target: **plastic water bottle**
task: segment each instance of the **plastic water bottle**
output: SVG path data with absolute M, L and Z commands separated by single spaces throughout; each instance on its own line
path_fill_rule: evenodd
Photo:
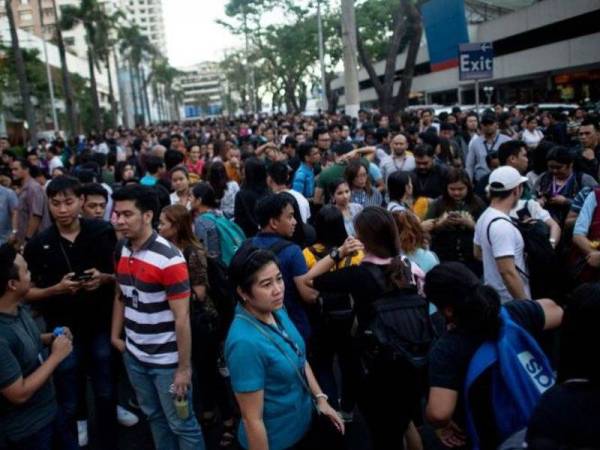
M 64 327 L 56 327 L 53 331 L 53 335 L 56 337 L 63 335 L 64 335 Z
M 175 390 L 175 386 L 171 385 L 169 389 L 169 393 L 170 393 L 174 396 L 173 400 L 177 415 L 180 419 L 184 420 L 188 419 L 189 415 L 189 404 L 187 396 L 183 397 L 177 396 Z

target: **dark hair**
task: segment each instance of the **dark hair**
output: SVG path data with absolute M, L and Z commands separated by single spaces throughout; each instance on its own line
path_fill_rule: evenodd
M 259 194 L 267 193 L 268 189 L 266 181 L 267 177 L 266 164 L 260 159 L 254 156 L 247 158 L 244 162 L 244 180 L 243 187 L 246 189 L 251 190 Z
M 278 194 L 269 194 L 259 199 L 256 204 L 255 209 L 255 213 L 258 224 L 262 228 L 266 227 L 271 219 L 276 219 L 280 217 L 284 209 L 289 205 L 293 206 L 293 198 L 290 194 L 280 193 Z
M 581 122 L 580 127 L 583 126 L 590 126 L 594 127 L 595 130 L 598 131 L 599 125 L 598 126 L 598 121 L 591 118 L 586 118 Z
M 134 178 L 136 169 L 135 165 L 127 161 L 119 161 L 116 165 L 114 173 L 115 181 L 115 182 L 120 183 L 124 181 L 122 177 L 126 167 L 129 166 L 133 168 L 134 172 Z
M 5 153 L 3 154 L 11 154 L 8 152 L 11 152 L 14 159 L 14 161 L 19 162 L 22 169 L 25 170 L 30 171 L 32 167 L 31 163 L 26 159 L 21 157 L 16 158 L 14 152 L 8 150 L 3 152 Z
M 372 195 L 372 186 L 371 186 L 368 174 L 368 169 L 364 166 L 360 160 L 352 160 L 347 166 L 344 173 L 345 178 L 351 190 L 352 188 L 352 184 L 354 180 L 358 175 L 361 168 L 365 169 L 367 175 L 367 179 L 365 187 L 365 191 L 368 195 Z
M 398 201 L 402 199 L 406 193 L 407 186 L 411 180 L 410 173 L 403 171 L 396 171 L 391 173 L 388 177 L 387 182 L 387 187 L 390 200 L 394 201 Z
M 314 225 L 317 238 L 317 242 L 323 245 L 328 249 L 342 245 L 348 236 L 344 223 L 344 218 L 342 213 L 338 208 L 333 205 L 324 205 L 314 217 Z
M 467 194 L 464 200 L 465 204 L 471 206 L 474 202 L 473 184 L 468 174 L 464 169 L 450 168 L 447 175 L 446 184 L 442 194 L 444 211 L 453 210 L 455 207 L 455 200 L 451 198 L 448 192 L 448 185 L 460 182 L 466 185 L 467 189 Z
M 555 161 L 560 164 L 570 165 L 574 162 L 575 156 L 572 151 L 568 148 L 563 146 L 554 146 L 548 153 L 546 157 L 546 161 Z
M 180 172 L 184 173 L 185 176 L 188 180 L 189 178 L 189 172 L 187 168 L 183 165 L 178 165 L 174 167 L 172 167 L 169 171 L 169 176 L 172 177 L 175 172 Z
M 61 150 L 54 145 L 50 145 L 46 150 L 47 152 L 52 154 L 56 156 L 60 154 L 61 152 Z
M 517 140 L 510 140 L 501 144 L 498 148 L 498 158 L 501 166 L 507 165 L 507 161 L 510 156 L 518 156 L 523 149 L 527 149 L 527 145 L 523 141 Z
M 381 258 L 395 258 L 400 252 L 400 242 L 398 230 L 392 214 L 388 211 L 380 207 L 370 206 L 363 209 L 355 218 L 355 228 L 358 236 L 368 252 Z
M 329 133 L 329 131 L 327 128 L 323 127 L 319 127 L 313 130 L 313 141 L 318 141 L 319 134 L 320 135 L 321 135 Z
M 94 196 L 92 195 L 101 196 L 108 202 L 108 191 L 101 185 L 97 183 L 88 183 L 83 185 L 78 189 L 78 194 L 83 196 L 87 199 L 88 196 Z
M 600 314 L 600 283 L 587 283 L 577 287 L 573 292 L 563 317 L 560 338 L 560 362 L 558 372 L 558 377 L 561 382 L 571 378 L 587 378 L 596 385 L 600 381 L 600 364 L 591 356 L 595 353 L 598 339 L 597 320 Z
M 280 161 L 276 161 L 270 165 L 270 166 L 267 170 L 268 176 L 278 185 L 287 185 L 289 178 L 289 173 L 288 166 L 284 163 Z
M 271 251 L 255 247 L 250 241 L 246 241 L 235 254 L 232 259 L 229 266 L 229 277 L 234 287 L 238 288 L 245 293 L 250 293 L 252 286 L 256 281 L 256 276 L 258 272 L 268 264 L 273 263 L 279 267 L 279 263 L 275 255 Z M 242 300 L 235 289 L 235 295 L 241 303 Z
M 348 181 L 344 178 L 339 178 L 337 179 L 332 181 L 328 186 L 331 199 L 333 200 L 336 191 L 339 186 L 343 184 L 348 184 Z
M 423 145 L 416 147 L 426 146 L 424 145 L 430 146 L 433 150 L 433 154 L 435 154 L 435 149 L 439 143 L 439 138 L 435 131 L 427 131 L 419 134 L 419 138 L 423 141 Z M 417 150 L 416 148 L 415 151 Z M 424 156 L 426 155 L 421 155 Z
M 158 217 L 159 205 L 159 201 L 158 194 L 156 190 L 146 186 L 135 184 L 129 184 L 112 193 L 112 198 L 114 202 L 123 201 L 133 201 L 136 208 L 143 213 L 149 211 L 153 212 L 154 218 Z
M 435 156 L 435 152 L 434 148 L 430 145 L 426 144 L 423 144 L 416 146 L 413 152 L 415 158 L 422 157 L 428 157 L 432 158 Z
M 162 158 L 152 155 L 148 155 L 145 161 L 145 165 L 148 172 L 152 175 L 156 174 L 160 169 L 160 168 L 164 166 L 164 162 Z
M 208 173 L 207 180 L 210 184 L 214 190 L 215 196 L 219 201 L 223 198 L 225 191 L 227 188 L 227 183 L 229 180 L 225 167 L 223 163 L 219 161 L 213 161 L 208 168 Z
M 46 194 L 49 199 L 61 194 L 67 195 L 65 194 L 71 193 L 76 196 L 80 196 L 79 191 L 81 185 L 80 181 L 76 178 L 62 175 L 57 177 L 50 181 L 46 189 Z
M 456 262 L 445 262 L 431 269 L 426 275 L 424 288 L 427 299 L 435 305 L 440 311 L 448 307 L 452 307 L 455 324 L 458 329 L 471 335 L 475 335 L 484 339 L 496 339 L 500 328 L 501 322 L 499 315 L 500 309 L 500 298 L 497 292 L 491 287 L 483 285 L 474 273 L 467 268 L 464 264 Z
M 161 213 L 165 215 L 176 231 L 177 244 L 181 246 L 182 250 L 193 245 L 198 248 L 202 248 L 201 243 L 195 235 L 193 229 L 193 223 L 192 216 L 185 206 L 178 204 L 165 206 L 162 210 Z
M 170 170 L 176 166 L 184 162 L 185 156 L 179 151 L 170 149 L 165 152 L 164 157 L 164 162 L 167 170 Z
M 547 170 L 547 156 L 549 152 L 555 145 L 553 142 L 543 139 L 545 140 L 540 141 L 537 146 L 533 149 L 532 154 L 532 169 L 535 174 L 540 175 Z
M 19 279 L 18 269 L 15 263 L 17 252 L 12 245 L 6 243 L 0 246 L 0 296 L 2 296 L 6 293 L 8 282 L 11 280 L 15 280 Z
M 316 146 L 314 142 L 312 141 L 306 141 L 299 145 L 297 149 L 297 154 L 299 158 L 302 162 L 305 162 L 306 157 L 309 156 L 312 150 Z
M 534 115 L 530 115 L 525 118 L 527 124 L 528 124 L 534 121 L 537 121 L 537 117 Z
M 439 138 L 439 143 L 440 151 L 438 155 L 439 159 L 447 164 L 451 164 L 453 159 L 456 158 L 456 153 L 453 149 L 453 143 L 449 139 L 443 138 Z
M 214 190 L 210 184 L 206 182 L 200 182 L 192 188 L 192 193 L 195 198 L 200 201 L 204 205 L 210 208 L 218 208 L 219 204 L 216 198 Z

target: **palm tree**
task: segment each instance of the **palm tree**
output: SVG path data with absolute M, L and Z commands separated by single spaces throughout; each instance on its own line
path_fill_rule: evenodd
M 11 4 L 11 0 L 5 0 L 5 7 L 10 29 L 12 50 L 14 54 L 17 76 L 18 77 L 20 93 L 26 119 L 28 123 L 30 135 L 30 143 L 34 146 L 37 135 L 37 128 L 35 112 L 33 108 L 30 95 L 31 91 L 26 72 L 24 59 L 20 48 L 16 25 L 14 19 L 14 15 Z
M 107 34 L 108 18 L 102 6 L 95 0 L 81 0 L 80 6 L 67 5 L 62 8 L 62 15 L 60 25 L 64 30 L 71 30 L 79 23 L 83 24 L 86 34 L 86 42 L 88 46 L 88 66 L 90 81 L 91 98 L 95 122 L 95 126 L 98 133 L 102 132 L 103 126 L 102 114 L 98 98 L 98 91 L 95 70 L 98 66 L 97 53 L 97 47 L 99 36 Z
M 60 26 L 56 26 L 55 29 L 56 45 L 57 45 L 61 62 L 61 74 L 63 91 L 67 120 L 67 131 L 73 136 L 78 133 L 79 129 L 76 111 L 75 112 L 74 96 L 67 64 L 66 51 L 61 28 Z M 58 17 L 58 12 L 55 0 L 52 0 L 52 4 L 55 17 Z
M 173 93 L 173 84 L 176 78 L 181 75 L 181 72 L 169 65 L 168 60 L 163 57 L 158 57 L 153 60 L 152 71 L 149 78 L 155 86 L 154 89 L 158 94 L 157 100 L 158 100 L 157 106 L 159 107 L 160 115 L 169 119 L 171 119 L 171 111 L 167 112 L 165 106 L 167 102 L 171 104 L 174 102 Z

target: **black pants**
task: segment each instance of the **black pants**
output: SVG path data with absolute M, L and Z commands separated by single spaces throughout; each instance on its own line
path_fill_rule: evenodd
M 342 434 L 337 431 L 328 417 L 320 415 L 314 412 L 311 426 L 308 432 L 299 442 L 290 448 L 290 450 L 341 450 L 345 448 L 344 438 Z
M 369 429 L 374 450 L 394 450 L 403 449 L 403 437 L 412 418 L 418 415 L 425 378 L 425 373 L 416 370 L 406 362 L 375 359 L 369 366 L 369 370 L 365 374 L 358 393 L 358 405 Z

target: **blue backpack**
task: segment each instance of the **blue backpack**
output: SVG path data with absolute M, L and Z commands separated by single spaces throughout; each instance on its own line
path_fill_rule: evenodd
M 472 440 L 473 450 L 480 450 L 480 444 L 472 414 L 469 398 L 470 390 L 479 377 L 489 370 L 491 375 L 491 398 L 498 435 L 503 440 L 527 426 L 531 415 L 541 395 L 554 384 L 555 378 L 548 359 L 535 340 L 521 327 L 514 322 L 505 308 L 501 308 L 500 316 L 502 321 L 498 341 L 485 341 L 476 352 L 470 362 L 466 377 L 464 393 L 468 433 Z
M 246 238 L 242 229 L 235 223 L 224 216 L 211 213 L 205 213 L 202 217 L 207 219 L 214 223 L 219 237 L 220 249 L 220 258 L 225 266 L 229 265 L 231 260 Z

